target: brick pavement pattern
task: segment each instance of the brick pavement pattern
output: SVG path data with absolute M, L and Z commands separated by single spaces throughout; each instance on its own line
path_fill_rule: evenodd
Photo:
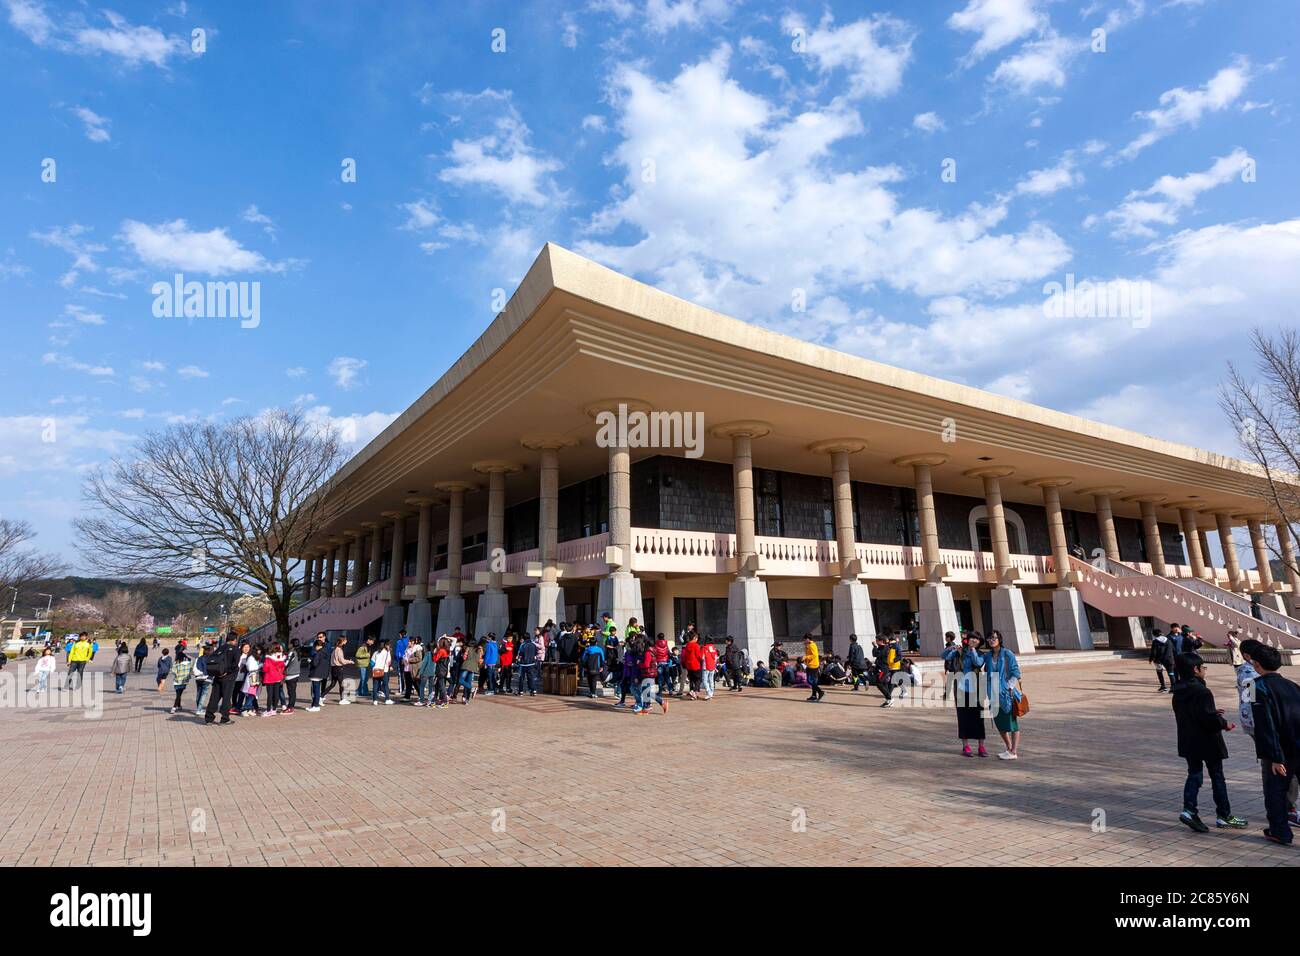
M 878 692 L 831 688 L 823 704 L 808 704 L 798 689 L 720 691 L 712 702 L 672 701 L 669 713 L 639 717 L 587 697 L 487 698 L 441 710 L 328 703 L 321 713 L 239 719 L 226 726 L 206 726 L 191 714 L 170 716 L 171 694 L 154 690 L 152 653 L 143 673 L 131 675 L 125 695 L 106 694 L 102 718 L 89 720 L 74 712 L 7 707 L 0 715 L 0 865 L 454 865 L 1114 865 L 1295 865 L 1300 851 L 1266 844 L 1259 774 L 1249 739 L 1238 731 L 1229 737 L 1228 783 L 1234 811 L 1251 819 L 1249 830 L 1194 835 L 1176 821 L 1185 769 L 1175 754 L 1173 713 L 1149 666 L 1134 660 L 1028 669 L 1024 679 L 1032 701 L 1018 762 L 961 758 L 952 707 L 880 709 Z M 1210 682 L 1221 707 L 1236 713 L 1230 668 L 1212 664 Z M 1214 815 L 1207 782 L 1201 798 L 1203 817 Z M 990 753 L 1002 749 L 990 723 Z M 91 672 L 107 671 L 103 654 Z

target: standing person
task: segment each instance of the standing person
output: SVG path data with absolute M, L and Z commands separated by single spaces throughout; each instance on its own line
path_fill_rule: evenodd
M 170 673 L 173 664 L 169 648 L 163 648 L 162 653 L 156 665 L 156 680 L 159 693 L 163 692 L 164 685 Z
M 867 663 L 865 650 L 861 644 L 856 634 L 850 634 L 847 662 L 851 678 L 851 692 L 857 692 L 860 683 L 864 683 L 867 670 Z
M 144 660 L 148 657 L 149 649 L 146 639 L 142 636 L 136 646 L 134 651 L 135 663 L 135 673 L 141 672 Z
M 481 666 L 482 658 L 482 641 L 479 645 L 469 640 L 466 646 L 459 679 L 458 688 L 464 691 L 463 704 L 467 706 L 474 693 L 474 684 Z
M 956 635 L 949 630 L 945 635 L 945 643 L 941 655 L 944 677 L 943 700 L 947 700 L 950 694 L 955 679 L 953 675 L 960 673 L 962 648 L 957 645 Z
M 892 707 L 894 687 L 893 674 L 899 665 L 896 646 L 891 644 L 889 632 L 885 631 L 876 636 L 873 657 L 873 674 L 877 688 L 885 698 L 880 707 Z
M 264 716 L 274 716 L 285 709 L 284 681 L 287 664 L 287 657 L 279 643 L 274 643 L 262 663 L 262 682 L 266 689 L 266 710 Z
M 671 668 L 670 661 L 670 651 L 664 633 L 657 633 L 653 646 L 656 664 L 656 681 L 661 694 L 668 693 L 671 686 L 670 673 Z
M 507 632 L 500 649 L 499 684 L 502 692 L 508 695 L 513 691 L 514 642 L 514 634 L 512 630 Z
M 258 700 L 258 695 L 262 681 L 261 671 L 265 655 L 261 643 L 254 647 L 250 647 L 244 658 L 243 665 L 245 676 L 243 685 L 244 705 L 241 709 L 241 716 L 261 716 L 261 711 Z
M 716 645 L 710 640 L 703 645 L 701 652 L 701 681 L 706 700 L 712 700 L 714 696 L 717 665 L 719 655 Z
M 632 695 L 634 708 L 640 704 L 639 683 L 639 666 L 634 641 L 626 641 L 623 645 L 623 650 L 619 673 L 619 682 L 620 696 L 613 706 L 623 707 L 628 696 Z
M 195 716 L 202 716 L 204 709 L 204 705 L 211 688 L 211 680 L 207 671 L 207 658 L 216 643 L 210 640 L 202 643 L 196 652 L 193 673 L 193 681 L 196 687 L 196 695 Z
M 131 661 L 127 646 L 124 644 L 119 646 L 117 654 L 111 668 L 115 683 L 115 693 L 123 694 L 131 664 Z
M 685 642 L 680 653 L 680 662 L 687 675 L 688 689 L 689 699 L 696 700 L 701 689 L 701 673 L 703 665 L 703 654 L 693 625 L 687 627 L 685 634 Z
M 67 688 L 71 690 L 80 687 L 82 682 L 86 665 L 90 661 L 93 652 L 91 643 L 86 632 L 81 632 L 69 650 L 67 658 L 68 666 Z
M 1262 764 L 1264 804 L 1269 825 L 1262 833 L 1267 840 L 1282 845 L 1290 845 L 1294 839 L 1291 824 L 1295 819 L 1290 809 L 1294 807 L 1295 782 L 1300 761 L 1300 687 L 1277 673 L 1282 662 L 1279 650 L 1252 639 L 1241 642 L 1242 655 L 1260 674 L 1254 681 L 1254 699 L 1251 706 L 1256 754 Z
M 359 671 L 359 682 L 358 697 L 369 697 L 371 692 L 369 684 L 370 678 L 369 674 L 370 664 L 374 643 L 374 637 L 366 637 L 358 646 L 354 654 L 354 659 Z
M 668 711 L 668 705 L 657 689 L 656 682 L 658 667 L 652 644 L 642 634 L 636 634 L 636 657 L 640 680 L 638 702 L 632 712 L 637 715 L 648 713 L 650 706 L 650 699 L 653 694 L 656 703 L 660 704 L 665 715 Z
M 418 691 L 420 666 L 425 656 L 423 642 L 416 636 L 409 639 L 402 664 L 405 672 L 409 675 L 406 684 L 406 689 L 403 699 L 409 701 L 412 691 L 416 691 L 416 699 L 418 704 L 420 697 Z
M 436 679 L 437 664 L 434 650 L 430 649 L 427 653 L 422 653 L 416 668 L 416 677 L 419 689 L 418 696 L 415 706 L 433 706 L 436 702 L 434 695 L 434 690 Z
M 498 688 L 498 669 L 500 665 L 500 649 L 494 633 L 489 633 L 483 645 L 483 657 L 482 664 L 486 674 L 486 685 L 485 696 L 494 696 Z
M 1199 654 L 1189 650 L 1176 660 L 1179 680 L 1172 692 L 1172 705 L 1177 725 L 1177 753 L 1186 760 L 1187 770 L 1180 821 L 1196 832 L 1208 832 L 1209 827 L 1198 817 L 1197 798 L 1202 785 L 1204 770 L 1209 772 L 1216 811 L 1216 827 L 1242 829 L 1248 822 L 1232 814 L 1223 769 L 1223 760 L 1229 756 L 1222 731 L 1232 731 L 1236 726 L 1224 718 L 1223 711 L 1216 708 L 1213 694 L 1205 682 L 1205 664 Z
M 517 673 L 515 696 L 521 696 L 527 691 L 531 696 L 535 696 L 538 681 L 537 674 L 541 659 L 537 644 L 524 635 L 520 635 L 520 641 L 514 657 L 514 667 Z
M 988 679 L 990 696 L 996 691 L 998 695 L 998 707 L 994 717 L 994 724 L 1004 742 L 1005 751 L 997 756 L 1004 760 L 1018 760 L 1018 746 L 1021 734 L 1017 718 L 1014 712 L 1014 705 L 1021 698 L 1019 665 L 1015 655 L 1004 647 L 1001 632 L 995 629 L 989 632 L 986 643 L 988 648 L 984 654 L 984 671 Z
M 821 663 L 819 646 L 809 633 L 804 636 L 804 659 L 810 690 L 810 696 L 806 699 L 811 702 L 819 702 L 826 695 L 819 685 Z
M 184 648 L 178 646 L 174 662 L 170 674 L 175 695 L 174 701 L 169 713 L 174 714 L 180 712 L 183 694 L 193 675 L 193 663 L 186 654 Z
M 732 691 L 739 692 L 743 691 L 744 671 L 744 662 L 743 651 L 735 642 L 733 636 L 727 636 L 724 657 L 727 684 Z
M 1149 647 L 1148 662 L 1154 664 L 1159 683 L 1158 692 L 1166 692 L 1165 676 L 1169 675 L 1169 684 L 1171 689 L 1175 682 L 1174 669 L 1174 646 L 1170 639 L 1157 628 L 1152 631 L 1151 643 Z
M 225 643 L 219 646 L 210 653 L 207 660 L 207 671 L 212 682 L 212 688 L 205 713 L 205 724 L 213 724 L 218 710 L 221 715 L 220 724 L 230 724 L 229 708 L 233 702 L 234 685 L 237 678 L 239 663 L 238 636 L 233 630 L 227 634 Z
M 604 650 L 593 635 L 583 652 L 581 660 L 586 677 L 589 698 L 596 698 L 596 686 L 599 681 L 605 665 L 605 657 Z
M 311 702 L 306 712 L 319 712 L 322 704 L 322 688 L 330 673 L 332 653 L 327 647 L 327 640 L 326 635 L 323 631 L 316 634 L 310 659 L 309 677 L 311 684 Z
M 329 670 L 329 679 L 321 694 L 322 702 L 331 689 L 337 685 L 340 692 L 339 704 L 348 704 L 352 702 L 348 697 L 343 684 L 344 668 L 355 663 L 353 659 L 348 656 L 346 651 L 347 637 L 341 636 L 335 639 L 334 647 L 330 655 Z
M 450 668 L 450 642 L 448 638 L 444 637 L 438 641 L 437 649 L 431 655 L 434 661 L 435 669 L 434 695 L 437 707 L 441 709 L 448 706 L 448 692 Z
M 399 686 L 397 690 L 399 694 L 407 692 L 407 673 L 404 667 L 409 639 L 404 628 L 399 630 L 399 635 L 391 649 L 392 661 L 392 668 L 396 669 L 398 673 Z
M 392 705 L 393 701 L 389 693 L 389 678 L 393 663 L 393 655 L 388 648 L 388 642 L 380 639 L 371 657 L 372 699 L 372 705 L 378 705 L 382 695 L 385 705 Z
M 291 638 L 286 654 L 285 669 L 283 686 L 286 693 L 285 714 L 293 714 L 296 708 L 298 684 L 301 678 L 302 658 L 302 650 L 297 638 Z
M 32 691 L 38 694 L 44 693 L 47 689 L 50 678 L 56 672 L 57 662 L 52 648 L 46 645 L 34 668 L 33 676 L 35 683 Z
M 988 757 L 985 746 L 986 730 L 983 714 L 981 676 L 984 672 L 984 658 L 978 649 L 983 637 L 976 630 L 963 633 L 960 649 L 954 652 L 957 662 L 954 672 L 953 692 L 956 708 L 958 736 L 962 743 L 962 756 L 972 757 L 970 743 L 973 739 L 978 745 L 978 757 Z

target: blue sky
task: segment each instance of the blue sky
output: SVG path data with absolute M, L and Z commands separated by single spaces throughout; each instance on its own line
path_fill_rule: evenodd
M 491 320 L 494 289 L 511 292 L 544 241 L 555 241 L 685 298 L 829 346 L 1172 439 L 1235 452 L 1214 395 L 1227 360 L 1249 361 L 1249 329 L 1294 324 L 1300 287 L 1300 173 L 1292 44 L 1300 29 L 1296 3 L 990 0 L 889 4 L 678 0 L 512 3 L 86 3 L 1 0 L 0 298 L 8 360 L 0 430 L 0 514 L 33 522 L 41 545 L 77 562 L 73 516 L 83 471 L 168 421 L 240 415 L 295 402 L 341 424 L 360 446 L 428 387 Z M 151 286 L 180 272 L 192 280 L 260 281 L 260 322 L 155 317 Z M 1047 314 L 1044 286 L 1070 277 L 1151 291 L 1151 320 Z M 346 158 L 356 160 L 356 182 L 340 178 Z

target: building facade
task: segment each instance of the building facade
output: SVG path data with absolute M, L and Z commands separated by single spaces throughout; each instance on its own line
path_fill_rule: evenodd
M 1290 537 L 1262 503 L 1259 478 L 1248 463 L 1089 421 L 791 339 L 670 296 L 548 244 L 506 307 L 465 355 L 390 427 L 345 465 L 326 493 L 334 521 L 304 553 L 305 602 L 290 616 L 296 634 L 318 631 L 442 634 L 457 626 L 478 635 L 562 620 L 595 621 L 603 611 L 673 637 L 690 621 L 715 640 L 731 635 L 761 657 L 776 639 L 812 634 L 842 653 L 851 633 L 866 641 L 881 627 L 918 624 L 922 654 L 937 654 L 947 630 L 997 628 L 1014 650 L 1141 647 L 1149 621 L 1186 621 L 1211 634 L 1232 624 L 1273 644 L 1300 645 L 1294 598 L 1299 589 Z M 1242 569 L 1233 528 L 1247 528 L 1257 570 Z M 1223 568 L 1210 563 L 1209 534 L 1220 540 Z M 1274 554 L 1282 559 L 1281 581 L 1269 569 Z

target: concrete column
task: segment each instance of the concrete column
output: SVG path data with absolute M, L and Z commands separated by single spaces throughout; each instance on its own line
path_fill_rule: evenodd
M 1113 517 L 1112 497 L 1121 494 L 1124 489 L 1119 486 L 1101 486 L 1081 490 L 1080 494 L 1088 494 L 1093 496 L 1102 552 L 1108 560 L 1118 562 L 1121 558 Z M 1106 614 L 1105 619 L 1111 648 L 1146 648 L 1146 638 L 1141 619 L 1137 617 L 1113 617 Z
M 346 589 L 348 568 L 348 545 L 346 540 L 341 539 L 333 539 L 338 546 L 336 552 L 337 556 L 336 575 L 334 590 L 334 595 L 338 597 L 344 597 L 348 594 Z
M 436 629 L 437 636 L 451 635 L 457 627 L 466 632 L 467 618 L 464 598 L 461 592 L 463 569 L 463 529 L 464 501 L 466 492 L 473 490 L 475 486 L 467 482 L 451 480 L 436 483 L 435 488 L 448 494 L 448 538 L 446 592 L 439 602 Z
M 325 596 L 325 560 L 326 552 L 322 550 L 318 552 L 315 568 L 315 581 L 313 595 L 316 599 Z
M 585 407 L 585 411 L 597 422 L 596 446 L 607 449 L 609 494 L 608 541 L 605 560 L 610 572 L 599 582 L 595 615 L 598 619 L 608 612 L 616 626 L 623 631 L 632 617 L 645 626 L 640 580 L 634 575 L 631 526 L 630 457 L 626 425 L 630 416 L 649 413 L 650 404 L 633 398 L 604 399 Z
M 334 594 L 335 570 L 335 560 L 337 552 L 337 547 L 332 547 L 327 553 L 324 578 L 323 580 L 324 590 L 324 595 L 331 598 Z
M 511 461 L 493 459 L 476 462 L 472 467 L 477 473 L 488 475 L 489 487 L 487 535 L 488 584 L 486 588 L 479 596 L 474 638 L 482 638 L 491 633 L 501 638 L 509 624 L 509 601 L 503 585 L 505 553 L 504 544 L 504 527 L 506 475 L 521 470 L 521 465 Z
M 1197 525 L 1197 514 L 1195 510 L 1195 503 L 1180 502 L 1167 505 L 1177 510 L 1186 550 L 1193 577 L 1203 579 L 1207 578 L 1207 569 L 1200 542 Z
M 540 581 L 530 590 L 527 632 L 549 620 L 559 622 L 564 619 L 565 598 L 563 589 L 559 586 L 558 538 L 559 452 L 563 448 L 576 446 L 577 440 L 558 434 L 549 433 L 525 436 L 521 441 L 523 447 L 540 452 L 538 549 L 540 568 Z M 630 508 L 628 529 L 630 535 Z
M 946 463 L 947 457 L 940 454 L 921 454 L 901 457 L 894 460 L 895 465 L 912 468 L 922 556 L 922 581 L 917 591 L 918 622 L 921 654 L 927 657 L 938 657 L 943 650 L 946 632 L 960 633 L 960 625 L 951 588 L 943 582 L 949 571 L 941 559 L 932 480 L 932 468 Z
M 870 647 L 876 633 L 868 585 L 859 579 L 862 569 L 857 557 L 853 510 L 850 456 L 865 449 L 867 443 L 861 439 L 845 438 L 816 442 L 808 447 L 811 452 L 829 454 L 831 461 L 832 495 L 840 579 L 833 587 L 833 602 L 831 652 L 847 656 L 850 636 L 854 634 L 865 647 Z
M 357 581 L 357 569 L 361 562 L 361 535 L 358 531 L 349 530 L 344 533 L 348 540 L 344 550 L 347 555 L 347 562 L 345 562 L 345 584 L 347 588 L 347 596 L 355 595 L 359 589 Z M 351 570 L 350 581 L 347 573 L 349 566 Z
M 756 548 L 752 450 L 752 441 L 770 434 L 772 425 L 757 421 L 735 421 L 716 426 L 711 433 L 716 437 L 730 438 L 732 442 L 735 522 L 736 526 L 736 576 L 728 589 L 728 632 L 739 646 L 746 648 L 752 661 L 767 658 L 774 640 L 767 586 L 759 575 L 761 567 Z
M 1247 590 L 1238 559 L 1232 531 L 1232 518 L 1230 514 L 1222 512 L 1215 512 L 1214 517 L 1224 557 L 1225 570 L 1228 577 L 1230 589 L 1235 592 L 1243 593 Z
M 370 565 L 371 542 L 373 538 L 374 522 L 360 522 L 364 529 L 358 543 L 357 561 L 354 571 L 355 584 L 357 592 L 364 589 L 370 585 L 371 563 Z
M 406 628 L 409 636 L 427 640 L 433 636 L 432 606 L 429 600 L 428 580 L 430 572 L 430 557 L 432 545 L 432 510 L 435 500 L 425 495 L 405 499 L 405 504 L 418 508 L 417 555 L 415 598 L 407 609 Z
M 1155 504 L 1166 500 L 1166 495 L 1140 495 L 1124 498 L 1125 501 L 1138 503 L 1140 507 L 1147 555 L 1148 560 L 1152 567 L 1153 573 L 1160 576 L 1166 576 L 1166 567 L 1163 548 L 1158 525 Z
M 370 528 L 369 541 L 369 557 L 368 561 L 369 567 L 367 578 L 368 583 L 379 584 L 379 571 L 382 560 L 384 533 L 383 526 L 376 522 L 364 522 Z
M 1002 634 L 1004 645 L 1019 655 L 1035 653 L 1035 647 L 1023 595 L 1014 582 L 1019 573 L 1011 564 L 1000 485 L 1000 479 L 1014 474 L 1014 469 L 1001 466 L 991 466 L 964 471 L 965 477 L 982 479 L 995 566 L 995 584 L 991 596 L 993 627 Z
M 301 600 L 304 604 L 312 599 L 312 589 L 314 581 L 314 567 L 317 560 L 315 556 L 310 556 L 306 558 L 303 571 Z
M 389 581 L 387 587 L 387 602 L 382 619 L 380 637 L 390 642 L 390 649 L 404 627 L 406 616 L 403 607 L 402 593 L 404 585 L 403 564 L 404 564 L 406 511 L 383 511 L 383 516 L 392 520 L 392 556 Z
M 1260 580 L 1261 603 L 1272 610 L 1286 613 L 1286 607 L 1272 574 L 1269 551 L 1262 522 L 1268 520 L 1268 516 L 1263 514 L 1250 514 L 1244 516 L 1250 536 L 1256 567 Z
M 1206 574 L 1207 580 L 1213 582 L 1217 580 L 1216 570 L 1212 561 L 1209 539 L 1206 530 L 1198 527 L 1197 535 L 1201 551 L 1202 559 L 1206 569 Z
M 1288 524 L 1285 520 L 1275 522 L 1275 529 L 1278 539 L 1280 556 L 1282 560 L 1284 574 L 1289 590 L 1286 596 L 1286 608 L 1291 617 L 1300 617 L 1300 572 L 1292 545 L 1292 538 Z
M 1070 569 L 1069 552 L 1060 498 L 1060 488 L 1070 483 L 1072 479 L 1065 477 L 1051 477 L 1032 480 L 1027 485 L 1041 487 L 1056 575 L 1056 587 L 1053 593 L 1053 624 L 1055 645 L 1057 650 L 1091 650 L 1094 646 L 1084 604 L 1077 590 L 1073 585 L 1074 577 Z

